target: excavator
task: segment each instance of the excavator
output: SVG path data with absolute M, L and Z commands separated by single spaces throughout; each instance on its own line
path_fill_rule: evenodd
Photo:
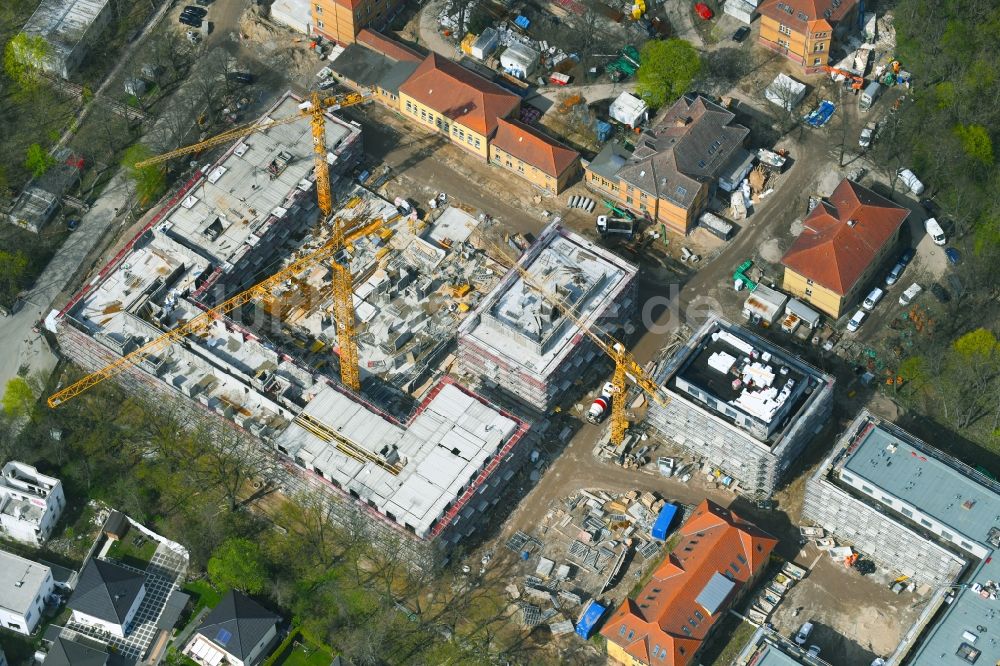
M 865 82 L 864 78 L 846 70 L 830 66 L 824 66 L 822 71 L 829 73 L 832 77 L 841 76 L 850 81 L 851 90 L 856 94 L 864 88 Z

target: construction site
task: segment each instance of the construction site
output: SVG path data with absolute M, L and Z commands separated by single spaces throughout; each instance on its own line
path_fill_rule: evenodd
M 315 151 L 308 121 L 292 122 L 330 103 L 305 102 L 288 93 L 256 123 L 236 131 L 243 133 L 217 160 L 201 168 L 151 220 L 60 312 L 46 319 L 66 355 L 91 374 L 49 399 L 54 407 L 110 377 L 200 422 L 206 419 L 238 428 L 284 457 L 288 471 L 310 479 L 380 525 L 420 543 L 445 547 L 476 531 L 477 517 L 492 507 L 521 462 L 528 425 L 445 377 L 457 328 L 498 281 L 504 269 L 471 242 L 480 220 L 441 198 L 425 218 L 407 200 L 386 201 L 349 177 L 361 151 L 361 130 L 324 111 L 326 151 Z M 328 166 L 326 183 L 317 183 L 316 155 Z M 347 309 L 343 308 L 339 278 L 346 278 Z
M 729 323 L 717 315 L 711 315 L 705 323 L 653 376 L 671 398 L 667 404 L 652 404 L 648 413 L 649 424 L 672 445 L 679 446 L 702 463 L 712 466 L 712 475 L 730 489 L 760 499 L 770 497 L 781 482 L 783 474 L 808 445 L 831 416 L 834 378 L 809 365 L 797 357 L 743 328 Z
M 536 414 L 547 412 L 565 400 L 570 389 L 582 382 L 588 370 L 604 354 L 580 332 L 597 325 L 607 334 L 626 328 L 637 312 L 637 267 L 581 236 L 552 222 L 518 261 L 519 270 L 508 273 L 493 291 L 486 295 L 458 329 L 458 371 L 492 390 L 499 390 Z

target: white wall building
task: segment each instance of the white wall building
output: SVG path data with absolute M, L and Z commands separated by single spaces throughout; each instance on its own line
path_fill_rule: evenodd
M 233 666 L 255 666 L 267 655 L 277 636 L 277 627 L 281 618 L 265 609 L 252 599 L 237 591 L 230 591 L 205 618 L 198 630 L 182 651 L 201 666 L 217 666 L 221 664 Z
M 76 588 L 67 605 L 73 612 L 69 622 L 103 629 L 115 636 L 124 637 L 130 630 L 132 621 L 145 595 L 145 574 L 132 571 L 107 560 L 90 559 L 80 573 Z
M 65 497 L 60 480 L 39 473 L 35 467 L 16 461 L 6 463 L 0 473 L 0 533 L 14 540 L 38 546 L 49 538 L 65 506 Z
M 50 568 L 4 551 L 0 551 L 0 627 L 26 635 L 34 631 L 42 617 L 46 599 L 53 593 L 54 581 Z

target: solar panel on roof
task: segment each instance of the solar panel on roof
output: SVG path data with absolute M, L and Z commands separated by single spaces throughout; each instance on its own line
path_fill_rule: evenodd
M 223 646 L 227 646 L 232 637 L 231 632 L 223 628 L 220 628 L 217 633 L 215 640 L 218 643 Z

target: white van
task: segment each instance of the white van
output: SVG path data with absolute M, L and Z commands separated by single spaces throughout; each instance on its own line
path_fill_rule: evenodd
M 925 230 L 935 244 L 941 246 L 946 245 L 946 237 L 942 228 L 935 218 L 929 218 L 924 222 Z
M 913 194 L 918 196 L 924 192 L 924 186 L 912 171 L 906 168 L 902 168 L 898 170 L 897 174 L 899 178 Z
M 922 287 L 917 283 L 913 283 L 907 288 L 899 298 L 899 304 L 905 306 L 912 302 L 922 291 Z
M 846 327 L 847 331 L 852 333 L 858 330 L 868 314 L 864 309 L 859 309 L 848 322 Z
M 865 310 L 872 311 L 884 295 L 885 292 L 880 288 L 875 287 L 868 295 L 863 302 L 863 307 Z

